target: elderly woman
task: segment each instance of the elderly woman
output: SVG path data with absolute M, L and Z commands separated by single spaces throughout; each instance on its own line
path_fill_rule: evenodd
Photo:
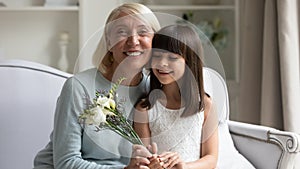
M 87 106 L 86 101 L 95 98 L 95 90 L 109 90 L 113 84 L 121 77 L 125 77 L 117 92 L 118 98 L 125 102 L 125 112 L 129 118 L 129 113 L 137 99 L 146 92 L 146 77 L 143 72 L 143 68 L 150 58 L 150 54 L 151 44 L 154 32 L 160 28 L 159 23 L 152 11 L 143 5 L 135 3 L 127 3 L 118 7 L 111 12 L 107 20 L 104 32 L 94 56 L 94 63 L 97 68 L 93 68 L 79 73 L 67 80 L 63 88 L 57 103 L 54 122 L 54 128 L 47 146 L 36 155 L 34 162 L 34 169 L 45 169 L 50 168 L 63 169 L 82 168 L 94 169 L 111 168 L 148 168 L 149 160 L 145 157 L 152 155 L 142 146 L 134 145 L 133 149 L 130 143 L 112 131 L 108 130 L 102 130 L 96 133 L 94 128 L 85 125 L 85 127 L 78 123 L 78 117 Z M 130 158 L 138 156 L 140 158 Z

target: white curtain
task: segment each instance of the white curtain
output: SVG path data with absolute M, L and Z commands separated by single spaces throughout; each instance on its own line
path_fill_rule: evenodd
M 240 78 L 239 107 L 239 111 L 234 120 L 247 122 L 249 123 L 260 124 L 261 95 L 262 64 L 262 54 L 263 40 L 264 4 L 264 0 L 244 0 L 240 2 L 241 33 L 241 67 Z
M 263 69 L 262 76 L 262 86 L 261 109 L 261 124 L 279 128 L 283 127 L 284 130 L 300 133 L 300 125 L 299 121 L 300 117 L 300 81 L 299 36 L 299 5 L 297 0 L 266 0 L 265 4 L 264 31 L 263 61 L 262 65 Z M 300 168 L 300 157 L 299 154 L 296 160 L 295 168 Z
M 263 61 L 262 66 L 263 70 L 262 75 L 261 120 L 262 124 L 279 128 L 283 127 L 284 130 L 300 133 L 300 124 L 298 121 L 300 118 L 300 76 L 299 69 L 300 71 L 299 60 L 299 32 L 297 0 L 266 0 L 265 4 L 264 31 Z
M 283 130 L 295 132 L 300 134 L 300 72 L 299 41 L 299 7 L 298 0 L 245 0 L 242 11 L 244 22 L 242 26 L 242 44 L 241 55 L 242 53 L 240 104 L 241 107 L 246 107 L 238 120 L 242 121 L 246 121 L 273 127 Z M 300 157 L 297 159 L 295 168 L 300 168 Z M 244 118 L 248 116 L 252 118 Z
M 240 121 L 246 121 L 265 125 L 288 131 L 300 133 L 300 123 L 296 120 L 300 119 L 300 86 L 299 31 L 298 3 L 297 0 L 245 0 L 242 6 L 242 24 L 241 28 L 242 32 L 241 67 L 241 77 L 240 106 L 244 109 L 238 117 Z

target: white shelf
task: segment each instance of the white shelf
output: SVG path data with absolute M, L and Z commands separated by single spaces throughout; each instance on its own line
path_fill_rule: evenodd
M 12 12 L 16 12 L 37 11 L 45 12 L 54 11 L 67 11 L 65 12 L 71 11 L 75 12 L 79 11 L 79 7 L 77 6 L 30 6 L 26 7 L 0 7 L 0 12 L 3 11 Z
M 153 10 L 176 10 L 180 11 L 185 10 L 235 10 L 235 7 L 232 5 L 182 5 L 184 6 L 180 5 L 148 5 L 149 8 Z
M 63 32 L 68 32 L 70 38 L 70 42 L 68 45 L 68 59 L 71 65 L 75 64 L 78 53 L 79 16 L 79 6 L 35 6 L 16 6 L 0 7 L 0 19 L 1 25 L 0 38 L 0 48 L 3 52 L 2 56 L 6 59 L 23 59 L 45 64 L 53 67 L 57 67 L 57 61 L 60 55 L 59 42 L 59 35 Z M 71 66 L 69 71 L 72 71 Z

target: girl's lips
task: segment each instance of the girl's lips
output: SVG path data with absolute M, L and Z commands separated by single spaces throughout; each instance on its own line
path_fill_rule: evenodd
M 173 73 L 173 71 L 169 70 L 161 70 L 157 69 L 157 71 L 159 74 L 166 75 Z

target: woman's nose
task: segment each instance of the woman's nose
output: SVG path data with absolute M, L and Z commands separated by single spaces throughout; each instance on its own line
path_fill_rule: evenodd
M 139 44 L 140 43 L 139 40 L 139 35 L 135 34 L 132 35 L 127 38 L 127 44 L 131 46 L 135 46 Z

